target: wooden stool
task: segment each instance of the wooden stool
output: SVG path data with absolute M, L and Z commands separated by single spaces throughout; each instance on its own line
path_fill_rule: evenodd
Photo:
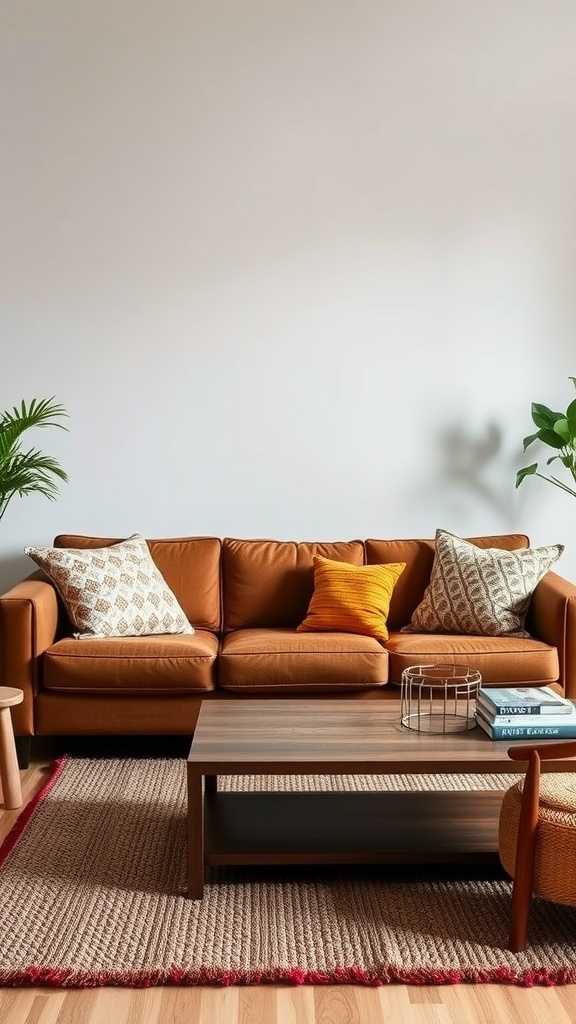
M 19 689 L 8 687 L 0 687 L 0 776 L 2 787 L 4 808 L 9 809 L 20 807 L 22 803 L 22 796 L 19 769 L 16 752 L 10 707 L 23 701 L 23 692 Z

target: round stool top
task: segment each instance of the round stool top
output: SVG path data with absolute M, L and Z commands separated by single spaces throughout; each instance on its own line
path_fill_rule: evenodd
M 540 800 L 541 804 L 558 811 L 573 814 L 576 810 L 576 773 L 545 773 L 541 776 L 540 785 Z
M 22 702 L 24 697 L 23 691 L 19 689 L 10 687 L 0 686 L 0 708 L 16 705 Z

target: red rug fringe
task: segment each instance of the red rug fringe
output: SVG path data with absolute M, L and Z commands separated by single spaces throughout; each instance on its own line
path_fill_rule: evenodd
M 165 986 L 216 986 L 220 987 L 265 985 L 316 986 L 343 984 L 375 987 L 395 983 L 412 986 L 490 983 L 507 984 L 526 987 L 576 984 L 576 966 L 555 971 L 544 969 L 515 972 L 505 967 L 484 970 L 458 969 L 442 970 L 430 969 L 407 970 L 400 967 L 387 967 L 380 971 L 368 972 L 358 966 L 338 967 L 328 972 L 320 972 L 278 967 L 263 971 L 226 971 L 208 966 L 188 971 L 180 968 L 173 968 L 163 972 L 98 972 L 91 974 L 42 966 L 3 973 L 0 964 L 0 987 L 45 987 L 86 989 L 111 986 L 137 988 Z M 50 776 L 44 785 L 25 807 L 0 847 L 0 866 L 4 863 L 35 812 L 53 787 L 65 767 L 68 757 L 64 756 L 54 762 Z
M 25 807 L 21 813 L 0 847 L 0 866 L 3 864 L 38 807 L 49 793 L 63 770 L 68 758 L 64 755 L 53 763 L 50 776 L 44 785 Z
M 422 970 L 408 971 L 401 968 L 387 968 L 380 972 L 366 972 L 361 967 L 336 968 L 330 972 L 311 972 L 298 969 L 274 968 L 264 971 L 228 971 L 206 967 L 190 971 L 174 968 L 166 972 L 102 972 L 88 975 L 83 973 L 43 967 L 31 967 L 4 975 L 0 971 L 0 986 L 5 987 L 44 987 L 85 989 L 114 986 L 118 987 L 141 988 L 164 986 L 202 986 L 221 987 L 266 985 L 313 986 L 336 985 L 358 985 L 374 987 L 396 983 L 412 986 L 491 983 L 508 984 L 526 987 L 543 986 L 549 987 L 576 983 L 576 968 L 549 971 L 544 969 L 517 974 L 506 968 L 497 968 L 484 971 L 434 970 Z

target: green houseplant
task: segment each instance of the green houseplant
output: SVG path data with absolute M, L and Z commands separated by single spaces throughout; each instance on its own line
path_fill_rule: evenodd
M 531 408 L 532 420 L 539 430 L 523 439 L 524 452 L 534 441 L 538 440 L 554 450 L 555 454 L 548 458 L 546 463 L 547 467 L 557 460 L 568 470 L 576 485 L 576 398 L 568 406 L 565 412 L 554 412 L 544 405 L 533 402 Z M 527 476 L 538 476 L 576 497 L 576 490 L 551 474 L 547 476 L 538 471 L 538 463 L 534 463 L 519 470 L 516 475 L 516 488 Z M 576 377 L 570 377 L 570 379 L 576 388 Z
M 27 404 L 23 399 L 20 406 L 14 406 L 11 410 L 0 413 L 0 519 L 2 518 L 11 499 L 16 495 L 39 493 L 54 501 L 60 492 L 54 478 L 67 481 L 67 474 L 55 459 L 34 448 L 22 450 L 22 436 L 27 430 L 37 427 L 55 427 L 67 429 L 60 419 L 68 415 L 63 405 L 53 399 L 33 399 Z

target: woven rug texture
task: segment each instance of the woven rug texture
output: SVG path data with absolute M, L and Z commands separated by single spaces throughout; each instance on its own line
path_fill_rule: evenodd
M 530 943 L 527 951 L 513 955 L 506 948 L 512 884 L 495 869 L 373 866 L 209 869 L 202 902 L 186 898 L 186 768 L 181 759 L 65 759 L 58 762 L 44 790 L 23 812 L 0 850 L 0 985 L 104 986 L 291 983 L 338 984 L 499 982 L 524 985 L 576 983 L 576 910 L 535 900 L 530 921 Z M 507 788 L 514 776 L 342 777 L 221 779 L 227 789 L 286 788 L 393 789 L 418 788 Z

